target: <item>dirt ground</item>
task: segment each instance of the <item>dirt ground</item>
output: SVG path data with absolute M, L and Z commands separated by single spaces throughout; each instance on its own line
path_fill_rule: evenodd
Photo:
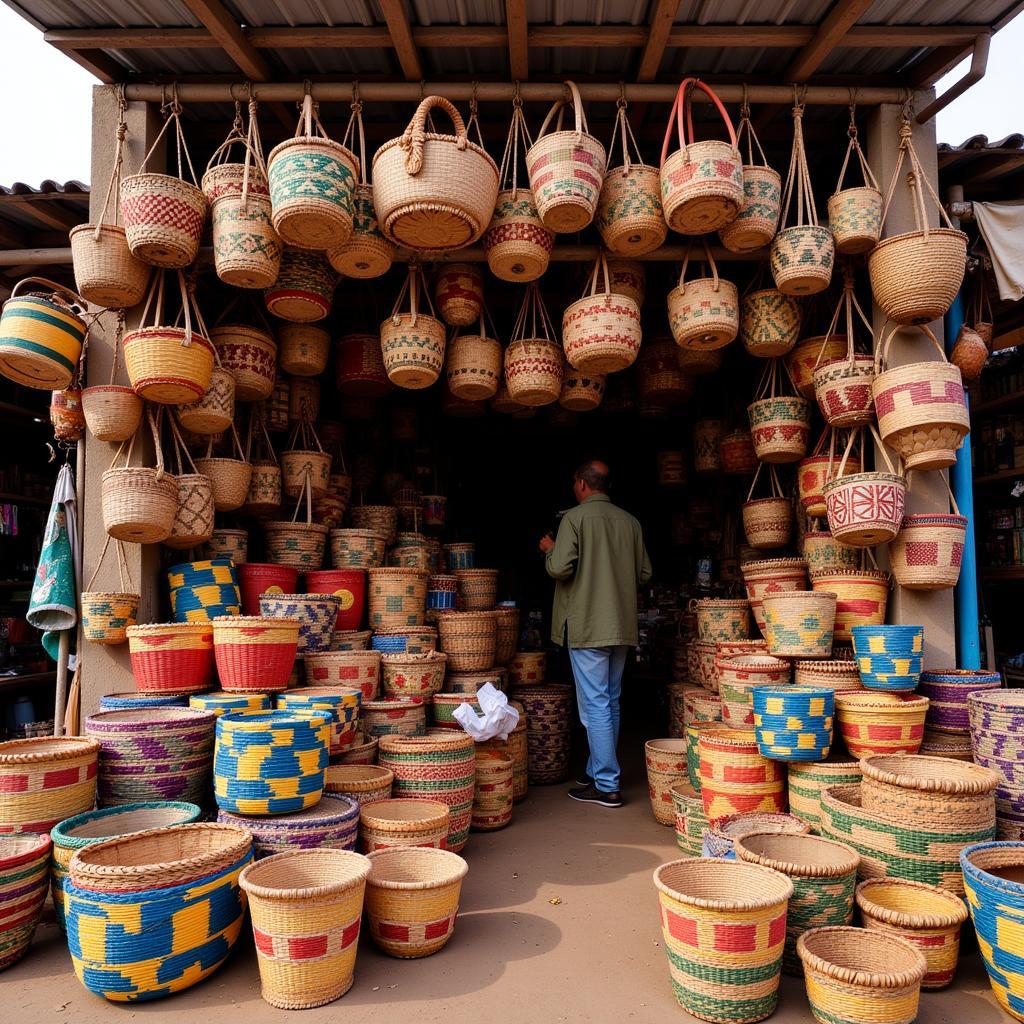
M 516 806 L 512 826 L 495 834 L 473 834 L 465 852 L 470 865 L 455 933 L 445 950 L 424 960 L 404 961 L 383 956 L 364 936 L 358 954 L 355 985 L 339 1002 L 300 1014 L 311 1022 L 343 1020 L 348 1024 L 410 1024 L 443 1020 L 445 1024 L 528 1021 L 532 1024 L 635 1021 L 656 1024 L 692 1020 L 674 1001 L 660 935 L 656 893 L 650 877 L 656 866 L 679 855 L 672 830 L 655 824 L 646 795 L 641 741 L 622 744 L 628 752 L 626 806 L 617 811 L 575 803 L 565 797 L 566 786 L 532 788 L 528 801 Z M 1 1020 L 17 1024 L 67 1021 L 76 1024 L 104 1024 L 128 1018 L 216 1020 L 218 1024 L 256 1024 L 290 1015 L 261 1001 L 257 965 L 248 929 L 225 965 L 209 979 L 184 993 L 147 1004 L 111 1004 L 85 991 L 74 976 L 65 944 L 52 920 L 40 928 L 27 958 L 0 976 Z M 954 989 L 923 996 L 918 1024 L 992 1024 L 1008 1020 L 995 1005 L 974 942 L 967 942 Z M 801 980 L 784 978 L 779 1008 L 772 1020 L 782 1024 L 812 1021 Z

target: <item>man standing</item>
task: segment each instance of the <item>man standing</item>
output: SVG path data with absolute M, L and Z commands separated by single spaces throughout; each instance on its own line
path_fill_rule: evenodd
M 552 617 L 552 640 L 568 649 L 575 682 L 580 719 L 587 732 L 590 755 L 585 779 L 568 793 L 571 798 L 608 807 L 621 807 L 620 772 L 616 751 L 620 721 L 621 681 L 629 647 L 638 646 L 637 590 L 651 578 L 652 571 L 639 523 L 634 517 L 611 503 L 608 496 L 609 468 L 605 463 L 592 459 L 575 471 L 573 489 L 578 505 L 563 515 L 555 540 L 548 533 L 538 544 L 545 557 L 546 572 L 556 581 Z

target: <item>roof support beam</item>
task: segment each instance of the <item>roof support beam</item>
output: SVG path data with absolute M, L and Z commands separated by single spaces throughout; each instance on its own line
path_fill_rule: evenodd
M 505 0 L 506 28 L 510 73 L 511 78 L 515 81 L 526 81 L 529 77 L 528 54 L 528 22 L 526 8 L 526 0 Z
M 194 16 L 204 25 L 220 46 L 248 78 L 254 81 L 268 81 L 272 76 L 272 71 L 264 58 L 246 37 L 241 28 L 219 0 L 184 0 L 185 4 Z
M 396 53 L 403 74 L 408 81 L 421 81 L 424 75 L 420 58 L 405 9 L 403 0 L 378 0 L 386 22 L 392 45 Z
M 828 56 L 841 42 L 860 17 L 871 5 L 872 0 L 838 0 L 829 13 L 816 30 L 812 39 L 802 50 L 781 76 L 783 81 L 804 82 L 817 70 Z
M 637 82 L 649 82 L 654 80 L 658 73 L 665 50 L 668 44 L 671 31 L 681 0 L 654 0 L 654 5 L 650 20 L 647 37 L 641 57 L 637 75 Z

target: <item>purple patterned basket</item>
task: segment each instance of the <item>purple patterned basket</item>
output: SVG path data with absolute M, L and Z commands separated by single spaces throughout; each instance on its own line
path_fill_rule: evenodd
M 917 691 L 930 700 L 925 727 L 940 732 L 966 734 L 970 732 L 968 709 L 968 697 L 971 693 L 1000 689 L 1002 685 L 1001 675 L 997 672 L 954 669 L 940 669 L 922 672 Z
M 148 801 L 181 800 L 203 805 L 207 804 L 210 790 L 216 714 L 189 708 L 143 708 L 130 710 L 103 711 L 86 718 L 85 734 L 100 742 L 98 770 L 98 806 L 103 807 Z
M 996 772 L 1000 781 L 995 792 L 998 839 L 1017 839 L 1024 836 L 1024 690 L 990 690 L 983 692 L 973 692 L 967 697 L 973 756 L 974 762 Z
M 325 794 L 317 804 L 301 812 L 267 818 L 244 817 L 223 811 L 218 812 L 217 821 L 244 828 L 252 834 L 255 855 L 257 859 L 279 853 L 302 849 L 326 848 L 348 850 L 355 850 L 359 820 L 359 802 L 346 796 Z

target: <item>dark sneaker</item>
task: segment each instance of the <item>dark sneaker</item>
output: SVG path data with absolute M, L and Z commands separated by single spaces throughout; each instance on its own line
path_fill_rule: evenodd
M 607 793 L 597 790 L 593 783 L 586 786 L 569 790 L 568 796 L 577 801 L 597 804 L 609 808 L 617 808 L 622 806 L 621 794 L 617 791 Z
M 575 785 L 582 788 L 592 785 L 593 780 L 587 773 L 582 773 L 575 779 Z

